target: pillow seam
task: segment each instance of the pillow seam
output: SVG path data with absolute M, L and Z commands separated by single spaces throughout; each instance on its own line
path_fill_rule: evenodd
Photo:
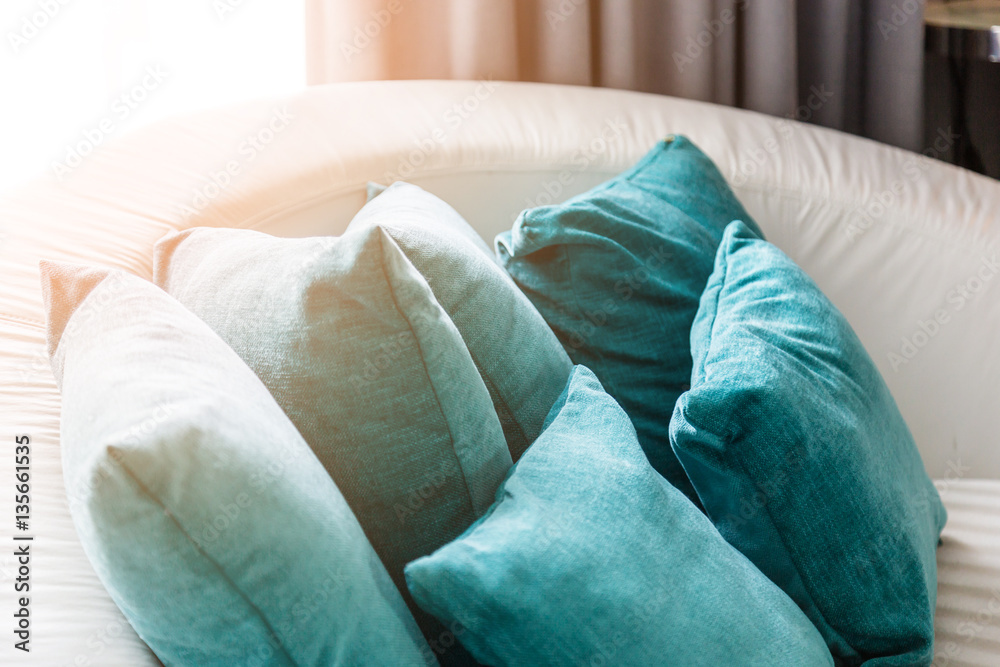
M 132 479 L 146 497 L 162 508 L 169 517 L 170 521 L 196 550 L 199 554 L 214 566 L 228 586 L 244 600 L 265 625 L 275 638 L 279 639 L 280 649 L 294 667 L 299 667 L 299 663 L 289 654 L 285 644 L 281 639 L 279 634 L 257 605 L 253 602 L 241 588 L 235 584 L 222 566 L 193 540 L 187 530 L 182 526 L 175 513 L 170 510 L 133 472 L 130 468 L 114 457 L 110 457 L 116 466 L 122 469 L 128 477 Z
M 461 472 L 470 506 L 476 515 L 476 503 L 462 459 L 457 449 L 451 422 L 442 404 L 435 384 L 429 371 L 420 338 L 414 330 L 410 319 L 399 305 L 394 284 L 386 270 L 385 259 L 385 239 L 387 234 L 383 232 L 378 234 L 381 253 L 379 259 L 379 265 L 387 286 L 395 308 L 406 324 L 414 338 L 422 365 L 425 371 L 425 375 L 433 393 L 437 405 L 447 429 L 452 451 L 455 457 L 458 468 Z M 408 263 L 411 262 L 396 245 L 396 250 L 401 253 Z M 433 304 L 443 311 L 440 305 L 435 300 Z
M 498 384 L 492 381 L 485 369 L 470 348 L 466 345 L 470 355 L 482 379 L 487 386 L 491 385 L 495 388 L 497 398 L 512 419 L 513 424 L 517 427 L 517 430 L 523 441 L 529 446 L 528 437 L 520 421 L 502 393 Z
M 530 443 L 526 432 L 521 422 L 501 391 L 499 384 L 492 381 L 491 374 L 486 371 L 484 366 L 477 357 L 470 347 L 466 343 L 466 347 L 480 375 L 487 387 L 492 386 L 495 390 L 495 395 L 504 408 L 511 417 L 512 423 L 516 426 L 518 433 L 525 444 L 525 449 Z M 399 240 L 394 237 L 391 232 L 393 231 L 406 233 L 408 230 L 405 225 L 399 226 L 389 222 L 381 223 L 376 223 L 376 226 L 382 227 L 397 246 L 404 256 L 412 263 L 407 254 L 399 245 Z M 470 241 L 462 240 L 463 243 L 467 242 L 472 247 L 471 250 L 475 250 L 477 253 L 481 251 Z M 430 286 L 430 281 L 428 281 L 428 286 L 430 289 L 432 294 L 434 294 L 433 287 Z M 501 270 L 504 276 L 507 276 L 506 272 Z M 417 268 L 415 264 L 413 268 Z M 444 310 L 443 305 L 441 310 Z M 406 182 L 398 181 L 404 183 Z M 493 394 L 491 393 L 491 398 Z
M 798 563 L 791 558 L 791 552 L 789 548 L 783 531 L 779 530 L 769 506 L 765 502 L 764 510 L 770 523 L 774 528 L 781 542 L 782 547 L 790 562 L 794 563 L 796 575 L 802 583 L 804 589 L 808 595 L 813 606 L 819 613 L 826 626 L 835 633 L 837 638 L 846 646 L 854 648 L 830 622 L 825 611 L 821 610 L 811 585 L 807 586 Z M 727 248 L 725 254 L 725 272 L 720 284 L 713 311 L 713 320 L 710 329 L 710 341 L 701 365 L 702 371 L 702 383 L 707 382 L 707 361 L 713 348 L 716 336 L 716 329 L 723 291 L 728 281 L 729 275 L 729 253 Z M 739 457 L 734 456 L 730 458 L 735 462 L 746 479 L 750 480 L 755 488 L 759 488 L 759 482 L 755 476 L 750 475 L 743 462 Z M 732 436 L 727 434 L 723 437 L 727 442 L 731 442 Z M 691 422 L 690 415 L 686 415 L 686 419 Z M 700 428 L 711 432 L 715 433 L 708 429 Z

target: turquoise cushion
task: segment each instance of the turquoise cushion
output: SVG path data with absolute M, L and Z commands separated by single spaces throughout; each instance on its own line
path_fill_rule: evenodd
M 925 665 L 931 663 L 936 592 L 936 545 L 947 515 L 925 471 L 913 440 L 881 376 L 846 320 L 799 267 L 741 222 L 728 226 L 691 333 L 694 367 L 690 390 L 679 399 L 669 430 L 674 448 L 720 533 L 795 599 L 825 637 L 834 655 L 849 665 Z
M 121 272 L 43 263 L 42 275 L 53 369 L 62 392 L 61 445 L 64 477 L 74 523 L 86 553 L 108 591 L 140 636 L 166 665 L 436 665 L 412 617 L 336 485 L 261 382 L 215 333 L 168 295 L 146 281 Z
M 385 231 L 368 226 L 335 238 L 285 239 L 245 230 L 200 228 L 172 236 L 157 244 L 154 280 L 204 320 L 250 365 L 292 420 L 340 488 L 396 584 L 405 592 L 403 565 L 452 540 L 487 509 L 512 460 L 488 392 L 459 333 L 424 280 Z M 454 641 L 453 632 L 417 612 L 422 630 L 446 663 L 457 653 L 440 647 Z
M 489 391 L 502 426 L 512 458 L 516 461 L 538 434 L 549 410 L 562 391 L 573 365 L 559 342 L 536 309 L 498 265 L 490 249 L 462 217 L 442 200 L 414 185 L 398 182 L 387 188 L 365 206 L 351 223 L 349 229 L 380 225 L 426 279 L 438 301 L 451 318 L 462 337 Z
M 631 422 L 590 371 L 579 365 L 547 419 L 544 431 L 510 472 L 488 513 L 455 541 L 406 567 L 407 582 L 418 604 L 445 621 L 465 627 L 460 639 L 479 661 L 495 666 L 644 665 L 833 665 L 832 659 L 819 633 L 790 599 L 719 535 L 713 525 L 688 499 L 653 470 L 639 446 Z
M 689 384 L 691 369 L 689 332 L 724 229 L 733 219 L 751 220 L 711 161 L 685 137 L 675 137 L 659 143 L 631 169 L 604 184 L 560 205 L 524 211 L 510 232 L 497 237 L 496 250 L 504 266 L 549 323 L 575 363 L 588 365 L 632 419 L 642 446 L 654 468 L 697 502 L 695 493 L 670 447 L 667 426 L 677 397 Z

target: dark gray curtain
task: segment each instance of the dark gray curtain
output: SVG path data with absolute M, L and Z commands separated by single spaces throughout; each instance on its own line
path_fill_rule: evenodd
M 633 89 L 711 101 L 814 122 L 911 149 L 919 149 L 922 137 L 923 0 L 307 0 L 309 82 L 405 78 L 484 78 L 543 81 Z

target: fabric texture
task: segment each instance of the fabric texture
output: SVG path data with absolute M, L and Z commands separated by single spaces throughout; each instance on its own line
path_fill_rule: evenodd
M 618 114 L 628 128 L 572 175 L 564 194 L 577 194 L 628 167 L 661 137 L 681 127 L 719 166 L 767 236 L 811 276 L 852 325 L 878 365 L 917 443 L 931 477 L 1000 478 L 1000 398 L 994 388 L 1000 373 L 1000 347 L 990 332 L 1000 331 L 999 280 L 978 283 L 1000 256 L 1000 183 L 962 169 L 842 134 L 712 104 L 603 88 L 503 83 L 453 132 L 442 113 L 475 94 L 479 81 L 380 81 L 344 85 L 314 86 L 302 92 L 205 110 L 138 129 L 100 147 L 72 177 L 72 188 L 48 178 L 0 198 L 0 339 L 0 420 L 31 436 L 33 530 L 45 545 L 43 590 L 31 600 L 32 614 L 45 619 L 45 656 L 62 666 L 87 658 L 103 667 L 150 667 L 160 665 L 122 616 L 88 561 L 70 517 L 60 462 L 60 398 L 47 358 L 38 259 L 115 266 L 144 277 L 152 276 L 153 244 L 168 231 L 196 226 L 248 227 L 280 236 L 340 235 L 364 201 L 364 183 L 411 164 L 407 179 L 432 186 L 488 240 L 509 227 L 527 199 L 535 199 Z M 999 582 L 971 564 L 991 562 L 1000 528 L 994 519 L 969 519 L 982 530 L 968 565 L 953 564 L 953 597 L 940 592 L 937 618 L 946 618 L 935 648 L 962 652 L 947 667 L 1000 665 L 1000 614 L 985 622 Z M 277 104 L 296 118 L 252 165 L 209 201 L 206 179 L 233 158 L 234 149 L 274 113 Z M 911 339 L 942 305 L 951 316 L 926 346 L 907 349 L 897 367 L 902 336 Z M 778 149 L 743 177 L 737 167 L 774 138 Z M 411 151 L 440 128 L 447 132 L 420 164 Z M 950 290 L 969 281 L 977 291 L 955 304 L 946 301 Z M 917 174 L 887 207 L 882 193 L 898 188 L 901 174 Z M 92 651 L 80 649 L 109 629 L 119 636 Z M 0 523 L 0 543 L 7 544 L 18 531 L 10 521 Z M 17 662 L 17 651 L 0 645 L 0 661 Z M 0 552 L 0 570 L 11 571 L 13 555 Z M 783 124 L 793 130 L 785 137 L 775 133 Z M 964 634 L 970 623 L 976 629 L 975 640 Z
M 948 512 L 948 522 L 942 534 L 937 556 L 938 570 L 938 594 L 935 617 L 935 659 L 932 664 L 944 667 L 993 667 L 1000 662 L 1000 625 L 997 621 L 1000 613 L 1000 550 L 995 537 L 1000 533 L 1000 480 L 972 479 L 974 468 L 957 461 L 946 478 L 935 482 Z
M 549 416 L 543 433 L 510 472 L 489 512 L 457 540 L 406 567 L 407 582 L 419 604 L 442 619 L 465 627 L 460 639 L 479 660 L 489 665 L 658 665 L 667 658 L 676 665 L 833 665 L 822 638 L 794 603 L 741 554 L 725 542 L 702 512 L 652 469 L 642 453 L 629 419 L 587 368 L 578 365 Z
M 154 285 L 123 272 L 43 262 L 42 273 L 52 365 L 63 395 L 61 429 L 63 468 L 74 523 L 91 563 L 135 630 L 167 665 L 436 665 L 412 617 L 339 490 L 294 427 L 253 373 L 206 325 Z
M 736 219 L 752 221 L 712 162 L 686 137 L 672 137 L 660 142 L 629 170 L 599 186 L 560 205 L 531 209 L 522 213 L 511 230 L 496 237 L 496 250 L 504 267 L 542 314 L 575 362 L 590 367 L 608 391 L 622 405 L 634 423 L 641 444 L 655 469 L 697 502 L 697 497 L 670 446 L 667 426 L 677 397 L 687 388 L 691 377 L 690 330 L 726 224 Z
M 165 238 L 156 246 L 155 281 L 208 323 L 258 374 L 336 482 L 398 587 L 407 595 L 402 573 L 404 564 L 452 540 L 486 510 L 512 461 L 486 388 L 460 336 L 424 280 L 383 229 L 362 228 L 337 238 L 282 239 L 251 231 L 200 228 Z M 463 658 L 461 649 L 443 650 L 454 633 L 416 610 L 417 622 L 443 662 Z
M 885 383 L 849 324 L 801 269 L 739 220 L 728 226 L 691 332 L 694 367 L 690 390 L 679 399 L 670 427 L 671 440 L 708 513 L 724 537 L 794 598 L 823 634 L 835 656 L 847 665 L 925 665 L 931 662 L 936 591 L 936 545 L 947 516 L 937 492 L 927 476 L 914 441 Z
M 457 212 L 442 200 L 414 185 L 397 182 L 369 202 L 351 222 L 349 229 L 378 226 L 390 236 L 427 281 L 436 298 L 458 329 L 489 391 L 514 462 L 537 436 L 548 412 L 561 393 L 573 364 L 543 318 L 497 263 L 494 255 L 482 239 Z
M 657 93 L 738 106 L 779 116 L 794 117 L 915 150 L 921 148 L 923 121 L 923 0 L 795 0 L 514 0 L 311 0 L 307 2 L 307 75 L 310 84 L 383 79 L 501 79 L 609 87 Z

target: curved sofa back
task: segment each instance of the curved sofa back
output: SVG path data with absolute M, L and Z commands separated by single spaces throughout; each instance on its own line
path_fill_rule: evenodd
M 450 201 L 488 239 L 509 226 L 520 209 L 566 199 L 625 169 L 665 134 L 686 133 L 717 162 L 768 237 L 806 269 L 849 319 L 886 378 L 910 426 L 932 477 L 999 477 L 1000 381 L 1000 294 L 997 259 L 1000 248 L 1000 183 L 868 141 L 788 120 L 679 99 L 611 90 L 493 82 L 393 82 L 320 86 L 293 97 L 262 100 L 161 122 L 97 149 L 59 179 L 44 178 L 0 200 L 0 416 L 7 428 L 32 436 L 34 529 L 47 537 L 38 565 L 45 568 L 33 601 L 59 631 L 46 648 L 66 665 L 83 658 L 109 665 L 156 664 L 110 600 L 87 563 L 68 516 L 60 466 L 59 395 L 46 358 L 38 261 L 44 259 L 108 265 L 151 277 L 153 244 L 167 232 L 195 226 L 247 227 L 288 236 L 340 233 L 363 203 L 366 181 L 411 180 Z M 945 149 L 952 136 L 943 130 L 931 152 Z M 0 575 L 11 570 L 9 559 L 0 559 Z
M 908 152 L 790 120 L 673 98 L 612 90 L 484 81 L 359 83 L 316 87 L 293 97 L 263 100 L 188 116 L 152 126 L 95 151 L 59 181 L 40 181 L 0 203 L 0 218 L 7 236 L 0 246 L 4 285 L 0 293 L 0 320 L 21 323 L 37 343 L 42 315 L 36 261 L 45 258 L 104 263 L 149 276 L 152 243 L 168 231 L 201 225 L 247 227 L 289 236 L 340 233 L 363 202 L 365 181 L 410 180 L 447 199 L 489 240 L 511 224 L 520 209 L 561 200 L 585 190 L 625 168 L 667 133 L 686 133 L 716 161 L 767 236 L 804 267 L 848 317 L 885 376 L 917 440 L 930 474 L 1000 477 L 1000 455 L 994 446 L 1000 429 L 1000 400 L 993 383 L 1000 378 L 1000 348 L 992 337 L 1000 328 L 1000 265 L 1000 183 Z M 954 138 L 943 128 L 928 153 L 944 150 Z M 26 363 L 5 345 L 2 354 L 17 368 Z

